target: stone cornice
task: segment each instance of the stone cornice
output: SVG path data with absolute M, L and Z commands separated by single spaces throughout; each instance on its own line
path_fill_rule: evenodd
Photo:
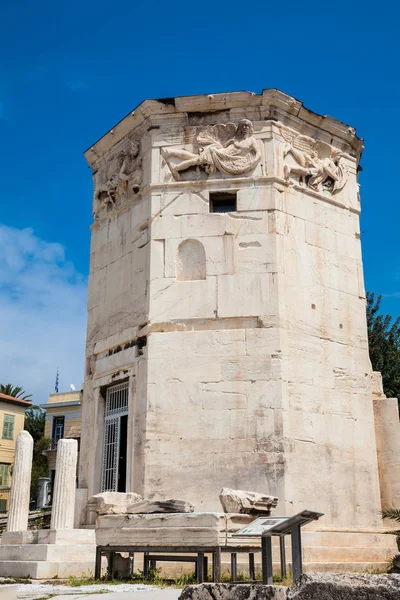
M 105 154 L 128 134 L 143 125 L 145 121 L 156 115 L 185 118 L 185 114 L 196 113 L 210 113 L 239 108 L 267 108 L 271 120 L 282 120 L 285 116 L 299 119 L 309 126 L 316 127 L 348 143 L 353 149 L 355 155 L 358 159 L 363 149 L 363 140 L 357 137 L 355 129 L 329 116 L 322 116 L 308 109 L 298 100 L 276 89 L 266 89 L 260 95 L 250 92 L 232 92 L 216 94 L 208 94 L 144 101 L 87 150 L 84 154 L 90 166 Z

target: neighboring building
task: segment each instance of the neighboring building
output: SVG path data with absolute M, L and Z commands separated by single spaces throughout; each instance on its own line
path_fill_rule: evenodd
M 76 439 L 78 443 L 78 453 L 80 448 L 81 426 L 81 403 L 82 391 L 51 394 L 47 403 L 40 406 L 46 411 L 45 436 L 51 439 L 51 443 L 49 448 L 45 453 L 48 459 L 49 475 L 52 486 L 54 479 L 56 464 L 57 444 L 60 439 L 65 438 Z
M 145 101 L 84 153 L 94 174 L 94 189 L 86 353 L 79 486 L 89 497 L 103 490 L 134 491 L 148 498 L 179 498 L 193 503 L 198 511 L 219 511 L 219 489 L 224 486 L 278 495 L 280 514 L 290 515 L 306 508 L 325 513 L 304 537 L 304 562 L 316 568 L 371 568 L 395 551 L 394 536 L 383 535 L 380 512 L 383 502 L 400 496 L 400 430 L 396 405 L 372 389 L 372 371 L 369 357 L 359 219 L 360 211 L 358 173 L 363 144 L 353 128 L 330 117 L 318 115 L 305 108 L 301 102 L 277 90 L 265 90 L 259 95 L 241 92 Z M 383 456 L 392 457 L 390 474 L 381 470 Z M 380 423 L 374 423 L 376 403 L 380 404 Z
M 25 411 L 31 407 L 31 402 L 0 393 L 0 513 L 8 511 L 9 495 L 9 489 L 11 485 L 12 467 L 14 460 L 16 439 L 19 433 L 24 427 Z

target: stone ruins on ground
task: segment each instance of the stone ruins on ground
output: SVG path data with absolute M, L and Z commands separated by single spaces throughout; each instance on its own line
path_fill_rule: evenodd
M 33 442 L 31 435 L 26 431 L 21 431 L 18 435 L 16 443 L 16 451 L 12 483 L 10 508 L 7 525 L 7 531 L 2 534 L 0 546 L 0 576 L 5 577 L 46 579 L 51 578 L 66 578 L 94 572 L 95 552 L 95 534 L 94 530 L 74 529 L 74 516 L 76 487 L 75 483 L 77 462 L 77 440 L 61 439 L 58 444 L 51 522 L 50 529 L 28 530 L 28 521 Z
M 295 99 L 273 88 L 258 94 L 242 92 L 146 100 L 84 153 L 93 172 L 94 186 L 85 373 L 78 487 L 75 491 L 76 441 L 59 440 L 51 531 L 27 531 L 32 440 L 26 431 L 18 437 L 8 524 L 0 545 L 0 575 L 51 577 L 93 571 L 95 534 L 97 543 L 232 547 L 235 532 L 260 515 L 288 516 L 309 508 L 325 515 L 303 532 L 303 560 L 307 570 L 360 570 L 385 565 L 396 549 L 395 538 L 385 534 L 391 524 L 381 524 L 380 508 L 397 505 L 400 494 L 400 433 L 397 400 L 385 398 L 379 373 L 372 373 L 368 350 L 360 228 L 359 163 L 364 144 L 353 128 L 332 118 L 313 113 Z M 240 538 L 244 549 L 255 541 Z
M 368 574 L 352 575 L 331 574 L 309 574 L 303 575 L 299 584 L 290 587 L 247 584 L 236 585 L 232 584 L 204 584 L 187 586 L 180 595 L 180 600 L 327 600 L 400 600 L 400 575 L 372 575 Z

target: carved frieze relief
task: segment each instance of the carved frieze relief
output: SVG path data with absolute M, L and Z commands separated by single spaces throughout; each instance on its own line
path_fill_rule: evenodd
M 102 166 L 93 174 L 94 184 L 93 215 L 95 219 L 105 213 L 131 195 L 139 192 L 143 177 L 142 166 L 142 159 L 140 153 L 140 144 L 132 140 L 126 149 L 122 150 L 113 158 Z
M 196 135 L 193 151 L 182 149 L 162 149 L 162 155 L 175 180 L 181 179 L 181 172 L 194 167 L 199 167 L 204 170 L 208 177 L 213 177 L 218 172 L 228 175 L 241 175 L 249 173 L 255 169 L 261 158 L 260 142 L 253 135 L 253 126 L 250 120 L 242 119 L 236 124 L 232 123 L 211 125 L 205 127 Z
M 281 133 L 287 144 L 284 150 L 284 157 L 285 161 L 284 170 L 284 177 L 289 182 L 295 176 L 299 183 L 315 191 L 321 192 L 325 191 L 333 194 L 344 188 L 348 178 L 348 170 L 346 165 L 343 160 L 343 153 L 324 141 L 314 139 L 304 135 L 300 135 L 288 129 L 281 127 Z

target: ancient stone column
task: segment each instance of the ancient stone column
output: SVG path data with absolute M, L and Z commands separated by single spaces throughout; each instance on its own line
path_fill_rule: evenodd
M 54 488 L 52 506 L 51 529 L 72 529 L 74 525 L 74 517 L 76 486 L 77 448 L 77 441 L 70 439 L 59 439 L 57 446 L 57 451 L 56 468 Z
M 11 494 L 9 511 L 7 523 L 7 531 L 25 531 L 28 527 L 28 521 L 30 494 L 30 490 L 33 448 L 33 438 L 27 431 L 23 430 L 17 436 L 12 476 Z

